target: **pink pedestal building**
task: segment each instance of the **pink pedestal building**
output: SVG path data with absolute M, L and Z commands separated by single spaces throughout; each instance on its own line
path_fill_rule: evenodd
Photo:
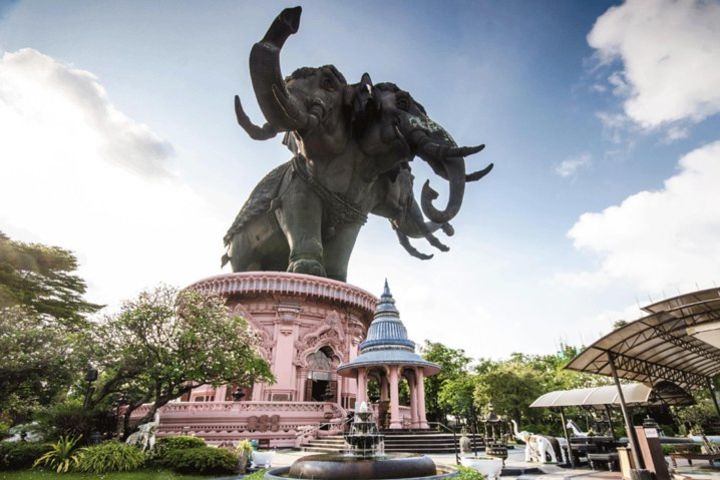
M 261 353 L 270 364 L 276 380 L 275 384 L 231 385 L 217 387 L 199 386 L 184 397 L 165 406 L 159 412 L 158 436 L 189 434 L 201 436 L 211 444 L 234 443 L 245 438 L 258 439 L 263 444 L 274 447 L 294 447 L 320 435 L 338 433 L 340 425 L 354 408 L 357 397 L 366 398 L 365 390 L 358 395 L 356 376 L 341 376 L 336 372 L 339 366 L 353 361 L 373 319 L 377 301 L 375 296 L 355 286 L 326 278 L 281 272 L 245 272 L 214 276 L 195 283 L 189 287 L 224 296 L 231 311 L 246 319 L 255 328 L 262 339 Z M 410 407 L 398 407 L 396 418 L 403 416 L 417 423 L 418 413 L 416 404 Z M 244 394 L 238 402 L 232 393 L 239 390 Z M 141 416 L 144 412 L 142 408 L 134 413 Z

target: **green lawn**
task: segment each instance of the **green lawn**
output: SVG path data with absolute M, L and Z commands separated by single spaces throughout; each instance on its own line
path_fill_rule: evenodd
M 69 473 L 60 475 L 53 472 L 39 471 L 28 471 L 6 472 L 0 471 L 0 480 L 49 480 L 53 479 L 68 480 L 175 480 L 208 480 L 212 478 L 207 476 L 185 475 L 181 475 L 168 471 L 149 470 L 121 473 L 95 474 Z

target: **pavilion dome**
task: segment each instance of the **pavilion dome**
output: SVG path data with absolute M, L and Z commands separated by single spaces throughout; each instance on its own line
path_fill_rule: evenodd
M 377 303 L 373 320 L 368 330 L 367 337 L 359 346 L 359 355 L 350 362 L 340 365 L 337 372 L 344 376 L 349 376 L 360 367 L 366 367 L 390 365 L 401 365 L 411 367 L 423 367 L 426 376 L 434 375 L 440 371 L 440 367 L 433 363 L 426 361 L 415 352 L 415 343 L 408 338 L 407 331 L 401 319 L 393 297 L 386 280 L 383 293 Z

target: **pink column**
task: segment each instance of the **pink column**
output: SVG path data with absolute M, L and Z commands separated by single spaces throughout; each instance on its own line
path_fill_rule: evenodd
M 417 395 L 416 376 L 413 376 L 413 380 L 416 380 L 413 382 L 408 379 L 408 383 L 410 390 L 410 402 L 411 422 L 412 428 L 417 428 L 418 426 L 417 398 Z
M 417 384 L 418 410 L 418 414 L 419 428 L 425 429 L 429 428 L 426 417 L 425 402 L 424 377 L 424 370 L 421 368 L 416 368 L 417 380 Z
M 337 385 L 336 392 L 336 397 L 335 401 L 342 409 L 343 380 L 344 382 L 344 380 L 342 376 L 337 375 L 336 378 Z
M 367 372 L 366 368 L 362 367 L 358 369 L 357 380 L 357 389 L 355 410 L 359 409 L 360 404 L 364 401 L 366 401 L 367 395 L 366 383 L 367 377 L 366 378 Z
M 402 428 L 402 425 L 400 417 L 399 404 L 399 383 L 398 366 L 390 366 L 390 376 L 389 380 L 390 384 L 390 406 L 391 408 L 390 429 L 398 429 Z
M 220 402 L 225 401 L 227 393 L 227 385 L 223 385 L 218 387 L 215 389 L 214 401 L 216 402 Z
M 381 374 L 379 379 L 380 391 L 380 400 L 385 401 L 389 400 L 389 385 L 387 375 Z

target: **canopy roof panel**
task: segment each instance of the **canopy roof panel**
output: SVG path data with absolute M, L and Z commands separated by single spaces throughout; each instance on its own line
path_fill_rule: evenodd
M 566 369 L 612 376 L 608 354 L 612 355 L 620 378 L 656 385 L 659 381 L 669 381 L 684 389 L 691 390 L 706 386 L 707 379 L 720 375 L 720 349 L 714 341 L 720 329 L 720 289 L 714 288 L 678 296 L 644 307 L 648 315 L 615 330 L 588 347 L 571 361 Z
M 615 385 L 601 387 L 554 391 L 545 394 L 536 399 L 529 407 L 536 408 L 553 408 L 579 406 L 588 407 L 619 406 L 620 402 L 618 390 Z M 622 384 L 623 394 L 627 405 L 654 405 L 658 404 L 679 405 L 690 405 L 694 403 L 693 398 L 677 386 L 665 382 L 653 388 L 641 383 Z

